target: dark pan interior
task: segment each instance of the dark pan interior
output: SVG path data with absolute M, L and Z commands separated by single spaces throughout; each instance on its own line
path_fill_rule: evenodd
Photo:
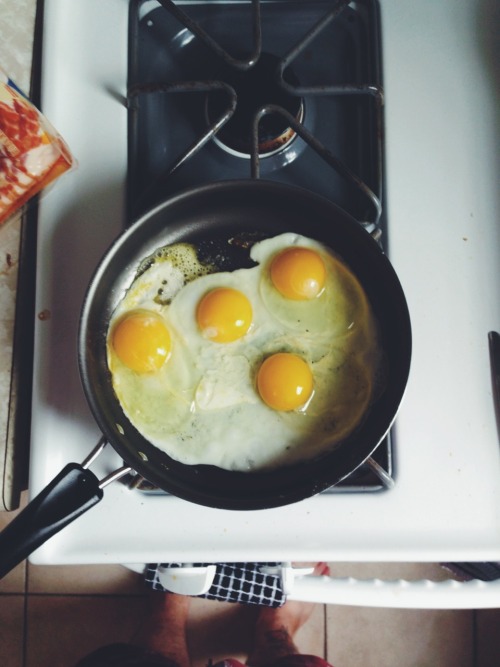
M 369 457 L 388 431 L 396 415 L 408 378 L 411 354 L 411 330 L 407 304 L 399 281 L 391 265 L 371 236 L 343 211 L 328 201 L 303 189 L 264 181 L 245 180 L 220 182 L 180 194 L 145 215 L 120 236 L 102 260 L 90 284 L 82 312 L 79 341 L 79 363 L 84 390 L 95 418 L 103 432 L 124 460 L 149 481 L 172 494 L 203 505 L 235 510 L 271 508 L 298 501 L 316 494 L 340 481 Z M 106 361 L 106 333 L 111 314 L 135 275 L 138 264 L 160 246 L 181 241 L 196 243 L 208 248 L 237 235 L 272 236 L 283 232 L 296 232 L 323 242 L 342 257 L 362 283 L 378 321 L 386 363 L 387 376 L 384 388 L 355 432 L 332 451 L 311 461 L 266 472 L 247 473 L 226 471 L 212 466 L 190 466 L 177 462 L 152 445 L 127 421 L 114 394 Z M 237 250 L 230 257 L 229 270 L 245 263 L 248 254 Z

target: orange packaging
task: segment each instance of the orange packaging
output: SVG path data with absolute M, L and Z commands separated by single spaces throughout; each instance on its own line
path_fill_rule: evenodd
M 39 192 L 74 165 L 74 160 L 66 144 L 41 113 L 0 69 L 0 225 L 4 222 L 34 195 Z

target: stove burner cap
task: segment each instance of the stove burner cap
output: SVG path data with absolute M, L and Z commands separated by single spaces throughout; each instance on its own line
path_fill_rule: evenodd
M 238 154 L 250 155 L 252 148 L 252 128 L 255 114 L 262 107 L 269 104 L 281 106 L 300 122 L 303 116 L 303 102 L 301 97 L 291 95 L 281 88 L 277 80 L 279 58 L 271 54 L 262 53 L 256 65 L 246 72 L 238 71 L 228 66 L 214 74 L 214 79 L 223 81 L 233 87 L 237 96 L 236 110 L 231 118 L 217 133 L 214 138 L 218 143 L 231 152 Z M 282 116 L 277 114 L 267 114 L 259 122 L 259 153 L 261 157 L 275 153 L 290 143 L 296 133 Z M 213 94 L 207 97 L 206 111 L 209 122 L 215 122 L 227 109 L 227 98 L 217 94 Z M 286 74 L 287 83 L 298 85 L 298 79 L 288 67 Z

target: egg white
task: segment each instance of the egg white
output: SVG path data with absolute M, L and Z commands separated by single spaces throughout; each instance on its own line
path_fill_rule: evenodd
M 192 248 L 159 251 L 153 260 L 149 259 L 114 313 L 110 327 L 126 312 L 136 308 L 149 309 L 162 315 L 172 336 L 171 357 L 157 373 L 140 375 L 129 370 L 117 358 L 109 341 L 108 360 L 115 391 L 128 418 L 147 439 L 175 459 L 187 464 L 210 464 L 230 470 L 255 470 L 294 462 L 318 455 L 344 438 L 359 424 L 371 399 L 379 361 L 375 323 L 363 290 L 350 270 L 320 243 L 295 234 L 285 234 L 256 243 L 250 251 L 256 266 L 231 272 L 219 272 L 198 262 Z M 282 351 L 295 352 L 305 359 L 314 374 L 314 394 L 305 407 L 293 412 L 278 412 L 266 406 L 257 394 L 255 378 L 260 364 L 268 355 Z M 317 299 L 301 302 L 284 299 L 273 287 L 268 276 L 269 263 L 276 253 L 292 244 L 316 249 L 325 261 L 328 276 L 324 291 Z M 231 287 L 244 293 L 252 304 L 253 322 L 248 334 L 231 343 L 219 343 L 203 338 L 196 321 L 197 304 L 204 294 L 215 287 Z M 178 260 L 185 252 L 189 257 L 186 263 Z
M 315 335 L 325 332 L 330 338 L 350 334 L 356 326 L 366 318 L 368 306 L 366 296 L 357 279 L 341 260 L 326 250 L 319 242 L 294 234 L 288 233 L 269 239 L 265 244 L 259 243 L 251 249 L 251 257 L 262 266 L 260 289 L 261 297 L 269 312 L 287 328 L 295 330 L 302 335 L 311 333 Z M 322 258 L 326 269 L 325 287 L 316 298 L 296 301 L 286 298 L 274 287 L 271 280 L 269 268 L 273 258 L 283 249 L 294 246 L 304 247 L 318 252 Z

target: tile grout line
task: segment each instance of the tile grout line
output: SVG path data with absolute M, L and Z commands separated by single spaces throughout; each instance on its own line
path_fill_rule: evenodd
M 27 651 L 28 619 L 28 602 L 29 590 L 28 579 L 29 581 L 28 570 L 29 566 L 27 561 L 25 561 L 24 576 L 24 595 L 23 618 L 23 631 L 22 652 L 21 659 L 22 663 L 22 667 L 27 667 Z
M 324 629 L 323 648 L 323 656 L 324 660 L 327 660 L 328 650 L 328 613 L 327 606 L 325 603 L 323 606 L 323 625 Z
M 52 598 L 56 597 L 63 598 L 77 597 L 84 598 L 98 598 L 102 599 L 111 598 L 125 599 L 126 598 L 134 598 L 139 599 L 147 597 L 147 594 L 137 593 L 117 593 L 113 592 L 107 593 L 101 593 L 63 592 L 52 592 L 36 591 L 38 592 L 25 593 L 4 593 L 0 594 L 0 597 L 14 596 L 21 597 L 21 596 L 33 598 L 37 598 L 47 597 Z
M 27 642 L 28 628 L 28 596 L 27 592 L 24 596 L 23 621 L 23 631 L 22 652 L 21 657 L 22 663 L 22 667 L 27 667 L 27 648 L 28 640 Z

